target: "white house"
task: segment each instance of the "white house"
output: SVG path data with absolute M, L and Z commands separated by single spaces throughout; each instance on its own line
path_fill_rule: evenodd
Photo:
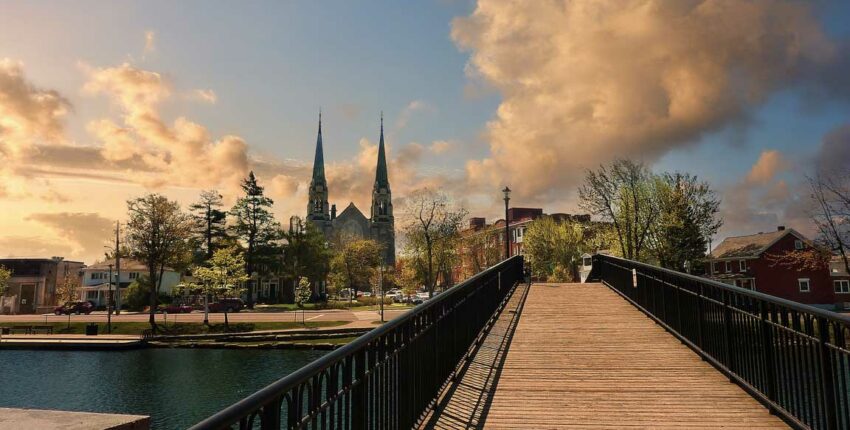
M 109 283 L 110 265 L 112 274 L 112 290 L 115 290 L 116 277 L 118 276 L 115 265 L 115 259 L 97 263 L 83 269 L 83 275 L 82 286 L 80 290 L 80 300 L 93 302 L 97 306 L 106 305 L 110 287 Z M 121 272 L 118 280 L 121 290 L 121 296 L 123 297 L 128 286 L 135 280 L 147 275 L 148 271 L 146 266 L 140 262 L 129 259 L 121 259 Z M 170 268 L 166 267 L 163 273 L 160 292 L 171 296 L 173 288 L 180 282 L 181 277 L 180 273 Z

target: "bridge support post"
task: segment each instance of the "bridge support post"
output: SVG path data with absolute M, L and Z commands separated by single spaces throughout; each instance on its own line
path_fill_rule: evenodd
M 769 306 L 766 302 L 761 301 L 759 304 L 760 310 L 762 342 L 764 350 L 764 363 L 766 374 L 767 384 L 765 393 L 769 400 L 777 402 L 777 392 L 776 388 L 777 384 L 776 377 L 775 358 L 775 347 L 773 339 L 773 331 L 770 322 L 771 313 Z M 768 408 L 772 414 L 775 412 L 773 407 Z
M 820 348 L 820 361 L 821 375 L 824 404 L 824 408 L 826 429 L 830 430 L 838 428 L 837 412 L 835 402 L 835 379 L 832 356 L 832 352 L 829 346 L 830 338 L 830 322 L 824 317 L 818 317 L 818 329 Z M 838 332 L 836 332 L 836 337 L 838 336 Z

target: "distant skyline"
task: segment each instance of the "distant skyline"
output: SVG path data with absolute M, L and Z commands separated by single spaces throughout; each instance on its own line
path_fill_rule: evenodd
M 114 222 L 126 217 L 126 199 L 157 191 L 188 206 L 202 189 L 219 188 L 229 205 L 236 197 L 239 179 L 252 169 L 275 202 L 275 214 L 285 225 L 291 215 L 304 216 L 319 110 L 323 111 L 323 135 L 331 204 L 369 206 L 381 112 L 385 115 L 391 181 L 397 209 L 409 191 L 425 186 L 443 189 L 468 208 L 472 216 L 502 217 L 500 189 L 508 184 L 515 192 L 511 203 L 556 212 L 578 212 L 575 191 L 585 170 L 624 156 L 642 160 L 656 170 L 687 171 L 709 181 L 722 198 L 726 224 L 714 244 L 726 236 L 773 230 L 779 223 L 812 234 L 805 212 L 805 177 L 819 165 L 850 165 L 850 4 L 838 1 L 650 1 L 528 2 L 434 0 L 419 2 L 370 1 L 286 2 L 0 2 L 0 256 L 59 256 L 92 263 L 101 256 Z

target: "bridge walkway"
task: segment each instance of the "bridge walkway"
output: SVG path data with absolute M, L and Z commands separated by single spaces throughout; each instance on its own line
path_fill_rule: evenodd
M 626 428 L 681 429 L 738 428 L 743 429 L 788 428 L 784 422 L 769 413 L 763 406 L 612 290 L 600 284 L 533 284 L 530 289 L 514 331 L 496 331 L 493 335 L 507 335 L 507 352 L 503 359 L 491 361 L 493 369 L 461 375 L 457 384 L 478 387 L 485 394 L 446 396 L 441 411 L 477 409 L 473 419 L 464 423 L 441 420 L 431 420 L 430 428 L 487 428 L 510 429 L 551 428 L 585 428 L 622 429 Z M 481 381 L 482 375 L 492 378 L 489 382 Z

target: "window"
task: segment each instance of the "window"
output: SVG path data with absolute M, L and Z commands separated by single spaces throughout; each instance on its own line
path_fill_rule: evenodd
M 735 285 L 739 287 L 751 290 L 755 290 L 755 286 L 754 279 L 740 279 L 735 281 Z
M 739 263 L 739 268 L 740 272 L 746 272 L 747 268 L 747 264 L 746 260 L 740 260 Z
M 795 249 L 798 250 L 802 250 L 803 248 L 803 244 L 802 240 L 797 239 L 794 243 L 795 245 Z
M 834 287 L 835 293 L 842 294 L 846 294 L 850 293 L 850 280 L 835 280 L 834 283 Z
M 727 273 L 731 273 L 732 271 L 732 266 L 731 262 L 727 261 L 726 263 L 725 261 L 725 270 Z
M 711 265 L 712 269 L 712 273 L 719 273 L 718 263 L 716 262 L 712 262 Z
M 97 300 L 98 298 L 98 291 L 94 290 L 96 291 L 87 291 L 86 295 L 86 299 L 89 300 Z
M 810 292 L 811 290 L 810 280 L 807 278 L 800 278 L 802 279 L 798 279 L 798 283 L 799 291 L 802 292 Z
M 129 279 L 137 279 L 139 274 L 138 272 L 130 272 L 129 275 Z

